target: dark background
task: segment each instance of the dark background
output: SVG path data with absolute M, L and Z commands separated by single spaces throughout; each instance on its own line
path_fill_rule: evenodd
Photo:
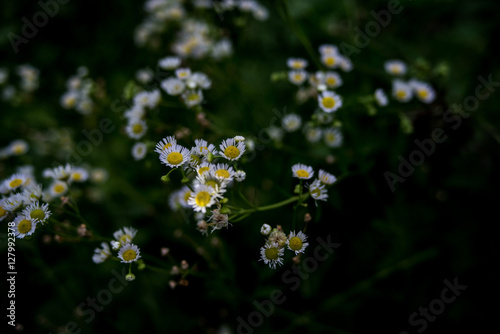
M 129 152 L 133 142 L 123 134 L 124 120 L 109 107 L 140 67 L 155 66 L 158 59 L 170 53 L 166 45 L 172 36 L 166 33 L 160 49 L 135 47 L 132 32 L 145 16 L 141 2 L 75 0 L 60 6 L 59 12 L 15 55 L 6 34 L 21 32 L 23 16 L 29 19 L 41 8 L 35 1 L 4 1 L 0 7 L 0 66 L 10 68 L 28 62 L 41 70 L 40 87 L 30 99 L 16 106 L 1 102 L 1 147 L 18 138 L 25 138 L 32 147 L 26 156 L 0 161 L 0 177 L 7 178 L 18 165 L 32 163 L 38 173 L 65 155 L 55 149 L 49 154 L 37 153 L 34 133 L 55 133 L 60 129 L 68 129 L 73 145 L 84 139 L 80 130 L 96 128 L 100 119 L 109 117 L 117 127 L 85 161 L 109 169 L 110 179 L 102 188 L 103 200 L 95 202 L 81 196 L 81 213 L 98 234 L 108 236 L 123 225 L 139 228 L 137 243 L 144 252 L 159 257 L 159 247 L 169 247 L 174 258 L 197 265 L 199 275 L 188 276 L 189 287 L 168 288 L 169 276 L 145 270 L 119 294 L 88 324 L 73 313 L 76 307 L 108 286 L 112 270 L 122 271 L 117 263 L 93 264 L 90 259 L 97 242 L 43 242 L 43 234 L 35 234 L 31 240 L 16 240 L 16 319 L 27 333 L 55 333 L 71 321 L 76 321 L 84 333 L 118 332 L 139 333 L 171 333 L 180 332 L 214 333 L 225 324 L 236 333 L 238 316 L 246 319 L 256 309 L 251 302 L 269 299 L 272 289 L 282 289 L 286 299 L 255 333 L 350 333 L 418 331 L 408 323 L 408 317 L 441 296 L 446 280 L 468 286 L 427 328 L 425 333 L 482 332 L 495 325 L 498 295 L 496 267 L 499 257 L 497 242 L 498 165 L 500 144 L 497 88 L 455 131 L 442 120 L 443 111 L 474 93 L 480 76 L 500 81 L 498 61 L 499 7 L 496 1 L 402 1 L 403 10 L 358 54 L 351 55 L 355 70 L 342 75 L 345 83 L 339 90 L 346 104 L 337 114 L 343 124 L 344 144 L 339 150 L 308 146 L 300 133 L 285 136 L 285 148 L 268 145 L 244 166 L 248 176 L 244 183 L 247 194 L 255 194 L 260 205 L 281 201 L 293 190 L 293 181 L 288 171 L 291 165 L 300 161 L 345 177 L 330 189 L 328 202 L 306 208 L 314 218 L 307 230 L 311 242 L 306 255 L 312 256 L 318 237 L 331 239 L 342 245 L 292 292 L 281 276 L 293 266 L 290 257 L 275 272 L 257 260 L 264 238 L 258 233 L 262 223 L 287 226 L 292 218 L 291 207 L 259 213 L 207 237 L 199 235 L 193 222 L 185 224 L 180 214 L 170 212 L 166 199 L 178 185 L 163 185 L 158 178 L 166 172 L 152 153 L 143 161 L 134 162 Z M 213 122 L 222 134 L 206 131 L 203 137 L 218 144 L 226 131 L 255 135 L 269 124 L 274 108 L 297 112 L 305 119 L 313 110 L 313 105 L 298 106 L 293 98 L 294 88 L 285 82 L 270 82 L 270 73 L 285 70 L 287 57 L 311 57 L 278 10 L 281 2 L 265 2 L 271 16 L 263 23 L 231 11 L 221 20 L 214 12 L 205 15 L 234 42 L 235 56 L 219 63 L 208 60 L 190 61 L 192 68 L 208 73 L 214 83 L 206 95 Z M 288 1 L 291 15 L 315 51 L 320 44 L 353 43 L 355 26 L 362 30 L 371 19 L 370 12 L 388 8 L 385 1 Z M 383 62 L 395 58 L 402 59 L 414 68 L 447 66 L 447 75 L 430 75 L 428 79 L 436 89 L 439 97 L 429 106 L 413 102 L 406 104 L 395 102 L 372 117 L 356 102 L 357 96 L 370 94 L 378 87 L 390 90 L 390 79 L 383 71 Z M 106 86 L 106 95 L 95 114 L 87 117 L 62 109 L 59 104 L 66 80 L 81 64 L 88 67 L 90 77 Z M 384 177 L 385 171 L 397 172 L 400 156 L 407 158 L 417 147 L 413 141 L 427 139 L 435 128 L 442 128 L 449 137 L 392 193 Z M 195 123 L 188 115 L 164 112 L 164 121 L 189 127 Z M 408 134 L 401 131 L 398 115 L 400 111 L 412 119 L 413 131 Z M 193 243 L 203 247 L 216 264 L 212 267 L 196 253 Z M 156 141 L 172 133 L 151 130 L 149 139 Z M 336 164 L 326 164 L 325 153 L 336 156 Z M 182 238 L 173 237 L 176 228 L 185 232 Z

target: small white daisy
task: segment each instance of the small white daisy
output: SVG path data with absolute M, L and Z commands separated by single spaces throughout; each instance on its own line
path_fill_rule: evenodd
M 24 197 L 22 194 L 18 193 L 17 194 L 13 194 L 3 199 L 3 206 L 4 210 L 11 212 L 13 212 L 17 210 L 23 206 L 24 202 Z
M 329 88 L 333 89 L 339 87 L 343 84 L 342 78 L 340 76 L 337 72 L 330 71 L 326 72 L 325 72 L 322 78 L 325 85 Z
M 80 96 L 79 92 L 73 90 L 65 92 L 62 96 L 61 95 L 60 102 L 61 106 L 65 109 L 71 109 L 75 107 Z
M 108 244 L 102 241 L 101 246 L 103 248 L 95 248 L 93 257 L 92 258 L 93 262 L 97 264 L 102 263 L 111 256 L 111 253 L 110 248 Z
M 139 160 L 143 159 L 146 155 L 147 151 L 147 147 L 145 143 L 141 142 L 138 142 L 134 144 L 132 148 L 132 155 L 135 160 Z
M 141 256 L 140 255 L 140 251 L 138 247 L 134 244 L 133 244 L 128 243 L 123 246 L 120 249 L 118 253 L 118 258 L 121 259 L 121 263 L 129 263 L 137 261 Z
M 328 44 L 323 44 L 325 45 L 320 45 L 318 49 L 321 55 L 332 54 L 339 54 L 338 47 L 334 45 Z
M 46 203 L 42 205 L 40 205 L 38 201 L 35 202 L 27 206 L 22 212 L 25 217 L 29 217 L 30 218 L 35 219 L 40 223 L 45 223 L 48 219 L 50 217 L 51 213 L 48 208 L 49 205 Z
M 386 72 L 392 75 L 403 75 L 405 74 L 407 70 L 407 66 L 406 65 L 403 61 L 399 60 L 389 60 L 384 63 L 384 67 Z
M 195 169 L 197 173 L 197 175 L 202 176 L 205 174 L 210 172 L 213 171 L 214 167 L 215 166 L 206 161 L 204 161 L 200 163 Z
M 187 90 L 181 96 L 183 100 L 187 107 L 192 107 L 201 104 L 203 100 L 203 94 L 201 90 Z
M 306 68 L 308 64 L 307 60 L 300 58 L 289 58 L 287 61 L 287 66 L 292 69 L 297 70 L 302 70 Z
M 348 58 L 344 56 L 341 56 L 340 64 L 340 68 L 345 72 L 349 72 L 353 69 L 353 65 L 351 60 Z
M 336 53 L 324 53 L 321 57 L 321 61 L 327 68 L 331 68 L 332 69 L 340 67 L 340 66 L 342 62 L 342 58 L 340 54 Z
M 324 185 L 319 181 L 321 180 L 316 179 L 308 186 L 309 192 L 312 198 L 316 200 L 321 200 L 325 201 L 328 197 L 328 195 Z
M 211 81 L 206 74 L 199 72 L 194 72 L 187 80 L 187 86 L 192 89 L 197 88 L 205 89 L 209 89 L 211 87 L 212 83 Z
M 307 240 L 307 236 L 301 231 L 299 231 L 296 235 L 295 231 L 294 231 L 290 233 L 287 243 L 288 249 L 293 250 L 297 256 L 300 253 L 304 253 L 305 248 L 309 245 L 306 241 Z
M 282 125 L 284 129 L 288 132 L 292 132 L 297 130 L 301 127 L 302 121 L 301 117 L 299 115 L 295 114 L 288 114 L 283 117 L 282 121 Z
M 172 96 L 176 96 L 181 94 L 185 91 L 186 86 L 185 82 L 177 78 L 171 77 L 164 80 L 162 81 L 160 85 L 167 93 L 168 94 Z
M 43 176 L 47 178 L 51 178 L 55 180 L 67 181 L 70 178 L 73 167 L 69 164 L 65 164 L 67 165 L 63 165 L 50 169 L 45 169 L 43 172 Z
M 324 129 L 323 137 L 325 142 L 327 146 L 335 148 L 341 146 L 343 142 L 343 136 L 339 129 L 337 128 L 329 128 L 325 130 Z
M 267 224 L 263 224 L 261 228 L 260 233 L 264 235 L 269 235 L 271 231 L 271 226 Z
M 171 57 L 166 57 L 159 60 L 158 64 L 160 68 L 168 70 L 172 70 L 177 68 L 179 67 L 181 63 L 181 59 L 179 57 L 175 57 L 169 56 Z
M 215 199 L 213 195 L 214 191 L 212 187 L 205 185 L 199 185 L 191 195 L 188 200 L 188 204 L 192 206 L 193 210 L 196 212 L 201 212 L 205 213 L 207 208 L 211 206 L 215 203 Z
M 213 171 L 214 174 L 217 178 L 228 181 L 228 182 L 233 180 L 235 175 L 235 173 L 234 169 L 227 164 L 225 163 L 218 163 L 218 164 L 214 166 Z
M 245 151 L 245 142 L 243 141 L 236 142 L 234 138 L 229 138 L 225 140 L 220 144 L 220 149 L 219 154 L 225 158 L 226 159 L 231 161 L 238 160 L 242 155 Z
M 328 113 L 334 112 L 335 111 L 342 106 L 342 98 L 337 94 L 331 91 L 325 91 L 318 95 L 318 99 L 319 107 L 324 111 Z
M 3 182 L 4 187 L 10 191 L 13 191 L 25 185 L 28 179 L 26 175 L 17 173 L 15 174 L 14 174 L 8 178 Z
M 23 238 L 30 235 L 35 231 L 37 223 L 37 220 L 23 215 L 18 215 L 13 221 L 15 226 L 14 228 L 14 232 L 17 238 Z
M 420 81 L 413 79 L 414 80 L 410 80 L 409 84 L 412 88 L 417 98 L 422 102 L 427 104 L 433 102 L 435 98 L 435 92 L 431 85 L 425 82 Z
M 294 165 L 293 165 L 291 169 L 292 169 L 293 176 L 298 178 L 301 179 L 309 179 L 313 177 L 314 173 L 313 168 L 309 166 L 299 163 Z
M 306 138 L 310 143 L 314 143 L 319 141 L 320 140 L 322 135 L 322 131 L 321 128 L 317 127 L 312 127 L 310 126 L 305 129 L 305 134 Z
M 321 169 L 320 168 L 318 178 L 321 183 L 326 185 L 330 185 L 336 182 L 337 180 L 337 178 L 333 175 Z
M 88 180 L 89 176 L 88 171 L 84 168 L 80 167 L 77 167 L 73 168 L 70 174 L 69 182 L 84 182 Z
M 131 243 L 133 239 L 137 233 L 137 230 L 131 227 L 123 227 L 123 228 L 113 233 L 114 240 L 118 242 L 120 246 L 122 246 L 128 243 Z
M 167 150 L 169 148 L 177 144 L 177 141 L 174 136 L 169 136 L 165 138 L 164 138 L 159 142 L 156 145 L 155 152 L 159 153 L 160 154 Z
M 291 83 L 299 86 L 301 85 L 307 80 L 308 76 L 307 72 L 303 70 L 292 70 L 288 72 L 288 78 Z
M 10 154 L 17 156 L 21 155 L 27 152 L 29 148 L 29 146 L 26 141 L 22 140 L 23 139 L 19 139 L 11 142 L 8 146 L 8 150 Z
M 403 81 L 397 79 L 393 81 L 392 92 L 393 97 L 397 100 L 401 102 L 407 102 L 411 100 L 413 96 L 413 91 L 411 86 L 407 83 Z
M 388 104 L 388 100 L 387 96 L 384 91 L 380 88 L 379 88 L 375 90 L 374 96 L 376 101 L 379 106 L 387 106 Z
M 133 120 L 129 120 L 128 124 L 125 130 L 126 130 L 127 135 L 131 138 L 135 139 L 139 139 L 144 136 L 144 135 L 148 129 L 145 121 L 140 119 L 131 119 Z
M 275 269 L 277 264 L 282 265 L 283 261 L 284 249 L 278 247 L 278 244 L 274 243 L 268 243 L 263 247 L 261 247 L 260 252 L 261 256 L 260 261 L 264 261 L 264 263 L 269 265 L 270 268 Z
M 235 172 L 235 176 L 234 177 L 237 182 L 241 182 L 245 180 L 246 176 L 246 172 L 243 171 L 243 170 L 239 170 Z
M 176 78 L 183 80 L 187 80 L 191 75 L 191 70 L 188 68 L 180 68 L 175 71 Z
M 161 162 L 170 167 L 175 168 L 180 167 L 189 162 L 190 157 L 190 153 L 188 149 L 180 145 L 176 144 L 163 151 L 160 155 L 159 159 L 160 157 Z
M 55 181 L 55 182 L 51 184 L 49 188 L 49 192 L 52 197 L 60 197 L 64 195 L 67 191 L 68 190 L 68 186 L 66 182 L 62 181 Z

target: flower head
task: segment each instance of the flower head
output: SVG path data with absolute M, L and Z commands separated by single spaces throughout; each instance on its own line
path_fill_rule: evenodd
M 232 161 L 237 160 L 240 158 L 245 151 L 245 142 L 243 141 L 238 141 L 238 142 L 233 138 L 229 138 L 225 140 L 224 140 L 220 146 L 220 149 L 219 154 L 221 155 L 228 160 Z
M 277 264 L 281 265 L 283 264 L 283 260 L 282 255 L 283 257 L 284 252 L 283 248 L 279 248 L 277 243 L 268 243 L 263 247 L 261 247 L 260 252 L 261 256 L 260 261 L 264 261 L 264 263 L 269 265 L 270 268 L 275 269 Z
M 300 231 L 296 234 L 294 231 L 290 233 L 287 243 L 288 249 L 294 251 L 296 255 L 300 253 L 304 253 L 305 248 L 308 246 L 307 240 L 307 236 L 301 231 Z
M 188 149 L 180 145 L 176 144 L 163 151 L 160 155 L 159 159 L 160 157 L 161 162 L 170 167 L 175 168 L 180 167 L 187 163 L 190 157 L 190 153 Z
M 26 217 L 25 215 L 18 215 L 13 221 L 15 226 L 14 228 L 14 232 L 17 238 L 23 238 L 30 235 L 35 231 L 38 220 L 30 217 Z
M 101 246 L 103 248 L 97 248 L 94 250 L 94 254 L 92 258 L 93 262 L 97 264 L 104 262 L 105 260 L 111 256 L 111 253 L 110 248 L 108 244 L 102 241 Z
M 312 167 L 304 165 L 304 164 L 299 163 L 292 166 L 292 170 L 293 176 L 298 178 L 301 179 L 309 179 L 313 177 L 314 173 Z
M 325 91 L 318 95 L 318 99 L 319 107 L 324 111 L 328 113 L 334 112 L 335 111 L 342 106 L 342 98 L 337 94 L 331 91 Z
M 141 256 L 140 257 L 140 252 L 139 247 L 134 244 L 128 243 L 123 246 L 120 249 L 118 253 L 118 258 L 122 260 L 120 261 L 123 263 L 129 263 L 137 261 Z

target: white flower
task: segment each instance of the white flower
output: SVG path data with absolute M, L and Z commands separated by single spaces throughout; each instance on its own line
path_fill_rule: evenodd
M 313 177 L 314 173 L 312 167 L 299 163 L 292 166 L 292 170 L 293 176 L 298 178 L 301 179 L 309 179 Z
M 215 191 L 212 187 L 205 185 L 199 185 L 191 195 L 189 198 L 188 203 L 192 207 L 195 212 L 201 212 L 205 213 L 207 208 L 211 206 L 215 203 L 215 199 L 213 195 Z
M 164 138 L 159 142 L 156 145 L 155 152 L 159 153 L 160 154 L 167 150 L 169 148 L 177 144 L 177 142 L 174 136 L 169 136 L 165 138 Z
M 68 91 L 62 95 L 60 101 L 62 107 L 66 109 L 71 109 L 75 107 L 80 95 L 79 92 L 75 91 Z
M 128 124 L 125 130 L 126 130 L 127 135 L 131 138 L 135 139 L 139 139 L 144 136 L 147 130 L 147 126 L 145 121 L 138 119 L 131 119 Z
M 10 154 L 18 156 L 23 154 L 27 152 L 29 147 L 25 140 L 21 140 L 23 139 L 19 139 L 13 141 L 9 144 L 7 149 Z
M 161 162 L 170 167 L 175 168 L 180 167 L 187 163 L 190 157 L 190 153 L 188 149 L 180 145 L 176 144 L 163 151 L 160 155 L 159 159 L 160 157 Z
M 187 107 L 192 107 L 201 104 L 203 100 L 203 94 L 201 90 L 187 90 L 181 96 L 183 100 Z
M 291 232 L 287 241 L 287 245 L 290 250 L 294 251 L 297 256 L 300 253 L 304 253 L 305 248 L 308 246 L 307 240 L 307 236 L 301 231 L 300 231 L 296 234 L 294 230 L 293 232 Z
M 314 143 L 319 141 L 320 140 L 322 135 L 322 131 L 321 128 L 317 127 L 307 127 L 305 130 L 305 134 L 306 138 L 310 143 Z
M 93 169 L 92 170 L 90 176 L 91 181 L 95 183 L 102 183 L 106 181 L 108 177 L 108 173 L 106 169 L 102 168 L 95 168 Z
M 311 197 L 316 200 L 321 200 L 325 201 L 328 197 L 327 192 L 324 185 L 319 181 L 321 180 L 316 179 L 308 186 Z
M 138 142 L 134 144 L 132 148 L 132 155 L 135 160 L 139 160 L 143 159 L 146 155 L 147 151 L 147 147 L 145 143 L 139 142 Z
M 223 163 L 219 163 L 213 167 L 213 174 L 219 179 L 221 179 L 229 182 L 233 180 L 234 178 L 235 173 L 234 169 L 227 164 Z
M 104 262 L 105 260 L 111 256 L 111 252 L 108 244 L 102 241 L 101 246 L 103 248 L 95 248 L 93 257 L 92 258 L 93 262 L 97 264 Z
M 16 190 L 17 189 L 22 186 L 26 185 L 28 178 L 26 175 L 18 173 L 17 173 L 15 174 L 14 174 L 8 178 L 3 182 L 3 186 L 10 191 Z
M 66 182 L 60 181 L 56 181 L 50 185 L 49 192 L 52 197 L 60 197 L 64 195 L 67 191 L 68 190 L 68 186 Z
M 23 215 L 18 215 L 13 221 L 15 226 L 14 228 L 14 232 L 17 238 L 23 238 L 30 235 L 35 231 L 37 223 L 37 220 Z
M 336 72 L 330 71 L 324 73 L 322 78 L 324 83 L 327 87 L 332 89 L 335 88 L 340 87 L 343 83 L 342 79 L 338 73 Z
M 239 170 L 235 172 L 235 176 L 234 177 L 237 182 L 241 182 L 245 180 L 246 176 L 246 174 L 243 170 Z
M 232 161 L 237 160 L 240 158 L 245 151 L 245 143 L 244 141 L 240 141 L 236 142 L 234 138 L 229 138 L 225 140 L 220 144 L 220 149 L 219 154 L 221 155 L 228 160 Z
M 406 65 L 403 61 L 399 60 L 389 60 L 384 63 L 384 67 L 386 72 L 392 75 L 403 75 L 405 74 L 407 70 L 407 66 Z
M 43 223 L 47 221 L 51 214 L 51 213 L 48 208 L 48 204 L 46 203 L 42 205 L 40 205 L 38 201 L 35 202 L 27 206 L 22 212 L 25 217 L 30 217 L 28 218 L 36 219 L 39 223 Z
M 47 178 L 51 178 L 55 180 L 63 180 L 65 181 L 69 179 L 71 175 L 73 168 L 70 164 L 65 164 L 67 165 L 63 165 L 50 169 L 45 169 L 43 172 L 43 176 Z
M 308 64 L 307 60 L 300 58 L 289 58 L 287 61 L 287 66 L 292 69 L 297 70 L 301 70 L 306 68 Z
M 337 181 L 336 177 L 333 175 L 321 169 L 320 168 L 318 178 L 321 183 L 326 185 L 330 185 Z
M 149 83 L 153 78 L 153 74 L 150 70 L 146 69 L 141 69 L 136 72 L 136 78 L 140 83 L 145 84 Z
M 300 116 L 296 114 L 288 114 L 283 117 L 282 121 L 282 125 L 284 129 L 288 132 L 292 132 L 298 130 L 302 124 L 302 120 Z
M 325 91 L 318 95 L 318 103 L 320 108 L 324 111 L 330 113 L 335 111 L 342 106 L 342 100 L 340 96 L 335 93 L 331 91 Z
M 169 95 L 174 96 L 180 95 L 185 90 L 186 86 L 185 82 L 177 78 L 171 77 L 161 82 L 161 86 Z
M 120 243 L 121 247 L 122 246 L 126 244 L 131 243 L 137 232 L 137 230 L 131 227 L 123 227 L 123 228 L 113 233 L 113 236 L 116 241 Z
M 413 79 L 414 80 L 410 80 L 409 84 L 412 88 L 417 98 L 422 102 L 427 104 L 433 102 L 435 98 L 435 92 L 431 85 L 425 82 L 420 81 Z
M 173 57 L 167 57 L 160 59 L 158 64 L 160 68 L 168 70 L 172 70 L 177 68 L 179 67 L 181 63 L 181 59 L 179 57 L 175 57 L 171 56 Z
M 13 212 L 22 207 L 24 202 L 24 197 L 22 194 L 16 193 L 18 194 L 13 194 L 3 199 L 3 206 L 4 210 L 11 212 Z
M 339 129 L 337 128 L 329 128 L 325 130 L 323 134 L 324 140 L 327 146 L 335 148 L 341 146 L 343 142 L 343 136 Z
M 271 231 L 271 226 L 267 224 L 263 224 L 261 228 L 260 233 L 264 235 L 269 235 L 269 234 Z
M 180 68 L 175 71 L 176 78 L 183 80 L 187 80 L 191 75 L 191 70 L 188 68 Z
M 76 167 L 74 168 L 73 168 L 70 174 L 69 182 L 84 182 L 88 180 L 89 175 L 86 169 L 81 167 Z
M 140 252 L 139 247 L 134 244 L 132 244 L 128 243 L 123 246 L 120 249 L 118 253 L 118 258 L 122 260 L 120 261 L 123 263 L 129 263 L 137 261 L 141 256 L 140 257 Z
M 388 100 L 387 96 L 384 91 L 380 88 L 379 88 L 375 90 L 374 96 L 376 101 L 379 106 L 384 106 L 388 105 Z
M 296 85 L 300 85 L 304 83 L 307 80 L 308 76 L 306 71 L 302 70 L 292 70 L 288 72 L 288 78 L 291 83 Z
M 284 252 L 283 248 L 279 248 L 277 243 L 268 243 L 263 247 L 261 247 L 260 252 L 261 256 L 260 261 L 264 261 L 264 263 L 269 265 L 270 268 L 275 269 L 277 264 L 281 265 L 283 264 L 283 260 L 282 255 L 283 257 Z
M 324 53 L 321 57 L 321 62 L 327 67 L 332 69 L 337 68 L 342 64 L 343 58 L 340 54 L 336 53 Z
M 329 44 L 319 45 L 319 51 L 321 55 L 338 54 L 339 54 L 338 47 L 334 45 Z
M 199 72 L 195 72 L 186 80 L 187 84 L 190 89 L 193 89 L 198 87 L 202 89 L 208 89 L 211 87 L 212 83 L 211 81 L 206 74 Z
M 395 99 L 401 102 L 407 102 L 411 100 L 413 96 L 413 91 L 411 85 L 403 81 L 397 79 L 393 81 L 392 94 Z

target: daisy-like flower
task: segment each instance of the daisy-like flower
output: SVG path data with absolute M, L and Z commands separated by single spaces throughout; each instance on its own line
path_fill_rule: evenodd
M 308 76 L 306 71 L 302 70 L 292 70 L 288 72 L 288 78 L 291 83 L 299 86 L 300 85 L 301 85 L 306 81 Z
M 268 243 L 263 247 L 261 247 L 260 252 L 261 256 L 260 261 L 264 261 L 264 263 L 269 265 L 270 268 L 275 269 L 277 264 L 282 265 L 283 263 L 283 258 L 284 252 L 283 248 L 279 248 L 277 244 L 275 243 Z
M 329 88 L 333 89 L 339 87 L 343 84 L 342 78 L 340 76 L 337 72 L 330 71 L 323 73 L 322 79 L 323 83 Z
M 325 45 L 320 45 L 318 49 L 321 55 L 335 54 L 339 54 L 339 52 L 337 46 L 329 44 L 323 44 Z
M 427 104 L 433 102 L 435 98 L 435 92 L 431 85 L 427 83 L 413 79 L 409 83 L 413 90 L 417 98 L 422 102 Z
M 176 96 L 179 95 L 184 92 L 186 86 L 185 82 L 177 78 L 171 77 L 164 80 L 162 81 L 160 85 L 167 93 L 168 94 L 172 96 Z
M 40 205 L 38 201 L 35 202 L 27 206 L 22 212 L 25 217 L 29 217 L 30 218 L 35 219 L 40 223 L 45 223 L 48 219 L 50 217 L 51 213 L 48 208 L 49 205 L 46 203 L 42 205 Z
M 197 173 L 197 175 L 202 176 L 214 170 L 214 165 L 211 164 L 211 163 L 204 161 L 197 165 L 195 169 Z
M 292 170 L 293 176 L 298 178 L 301 179 L 309 179 L 313 177 L 314 173 L 313 168 L 300 163 L 299 163 L 292 166 Z
M 113 233 L 113 236 L 116 242 L 118 242 L 120 246 L 122 246 L 126 244 L 131 243 L 133 239 L 137 233 L 137 230 L 131 227 L 123 227 L 123 228 Z M 115 247 L 114 247 L 115 250 L 119 248 Z
M 401 102 L 407 102 L 411 100 L 413 96 L 413 91 L 411 85 L 403 81 L 399 80 L 394 80 L 393 83 L 392 90 L 392 94 L 395 99 Z
M 282 125 L 284 129 L 288 132 L 292 132 L 298 130 L 302 124 L 302 120 L 300 116 L 296 114 L 288 114 L 283 117 L 282 121 Z
M 97 264 L 102 263 L 111 256 L 111 253 L 110 248 L 108 244 L 102 241 L 101 246 L 103 248 L 95 248 L 93 257 L 92 258 L 93 262 Z
M 9 213 L 10 212 L 6 210 L 4 205 L 5 199 L 0 199 L 0 223 Z
M 120 249 L 118 253 L 118 258 L 121 259 L 121 263 L 129 263 L 137 261 L 141 256 L 140 257 L 140 252 L 139 247 L 134 244 L 128 243 L 123 246 Z
M 268 243 L 273 244 L 277 244 L 278 248 L 282 248 L 286 246 L 287 238 L 286 234 L 280 229 L 282 228 L 274 228 L 269 235 L 267 242 Z
M 220 149 L 219 154 L 228 160 L 232 161 L 237 160 L 240 158 L 245 151 L 245 142 L 243 141 L 236 142 L 234 138 L 229 138 L 225 140 L 224 140 L 220 146 Z
M 399 76 L 405 74 L 407 70 L 407 66 L 406 65 L 403 61 L 399 60 L 389 60 L 384 63 L 384 65 L 385 71 L 390 74 Z
M 206 74 L 199 72 L 194 72 L 186 81 L 187 86 L 191 89 L 199 88 L 204 89 L 208 89 L 210 88 L 212 83 L 211 81 Z
M 318 178 L 321 183 L 326 185 L 330 185 L 336 182 L 337 180 L 337 178 L 333 175 L 321 169 L 320 168 Z
M 312 198 L 316 200 L 321 200 L 325 201 L 328 197 L 328 195 L 324 185 L 319 181 L 321 180 L 316 179 L 308 186 L 309 192 Z
M 325 130 L 324 129 L 323 137 L 325 142 L 327 146 L 335 148 L 341 146 L 343 142 L 343 136 L 339 129 L 337 128 L 329 128 Z
M 184 92 L 181 96 L 183 100 L 187 107 L 192 107 L 201 104 L 203 100 L 203 95 L 202 91 L 198 89 L 199 90 L 188 90 Z
M 215 152 L 215 146 L 212 144 L 208 144 L 207 141 L 206 141 L 202 139 L 196 139 L 195 142 L 195 150 L 198 155 L 205 157 L 210 153 L 214 154 Z
M 135 139 L 139 139 L 144 136 L 147 130 L 147 126 L 145 121 L 140 119 L 130 119 L 128 124 L 126 128 L 125 128 L 127 135 L 131 138 Z
M 342 100 L 340 96 L 335 93 L 331 91 L 325 91 L 318 95 L 318 99 L 319 107 L 324 111 L 328 113 L 334 112 L 335 111 L 342 106 Z
M 177 68 L 179 67 L 181 63 L 181 59 L 179 57 L 175 57 L 169 56 L 171 57 L 167 57 L 160 59 L 158 64 L 160 68 L 168 70 L 172 70 Z
M 84 168 L 80 167 L 77 167 L 73 168 L 70 174 L 69 182 L 84 182 L 88 180 L 89 176 L 88 171 Z
M 321 128 L 317 127 L 307 127 L 305 130 L 305 134 L 306 138 L 310 143 L 314 143 L 319 141 L 320 140 L 322 135 L 322 131 Z
M 238 170 L 237 172 L 236 170 L 234 177 L 237 182 L 241 182 L 245 180 L 246 176 L 246 172 L 245 172 L 242 170 Z
M 340 67 L 344 72 L 349 72 L 353 69 L 353 65 L 351 60 L 348 58 L 344 56 L 341 56 Z
M 28 178 L 23 174 L 16 173 L 8 178 L 3 182 L 4 187 L 10 191 L 13 191 L 26 184 Z
M 305 248 L 309 245 L 306 241 L 307 240 L 307 236 L 301 231 L 299 231 L 296 235 L 295 231 L 294 231 L 290 233 L 287 243 L 288 249 L 293 250 L 297 256 L 300 253 L 304 253 Z
M 146 111 L 143 105 L 136 105 L 134 104 L 131 108 L 126 111 L 125 111 L 124 115 L 129 121 L 137 119 L 142 119 L 146 115 Z
M 261 228 L 260 233 L 264 235 L 269 235 L 271 231 L 271 226 L 267 224 L 263 224 Z
M 78 91 L 70 90 L 72 91 L 68 91 L 61 96 L 60 101 L 61 106 L 65 109 L 71 109 L 75 107 L 80 95 Z
M 379 88 L 375 90 L 374 96 L 376 101 L 379 106 L 384 106 L 388 105 L 388 100 L 387 96 L 384 91 L 380 88 Z
M 171 194 L 168 201 L 170 208 L 174 211 L 176 211 L 180 208 L 178 207 L 182 207 L 186 208 L 190 206 L 187 202 L 192 193 L 190 189 L 186 186 L 185 186 L 180 189 L 171 193 Z
M 289 58 L 287 61 L 287 66 L 292 69 L 297 70 L 302 70 L 306 68 L 308 64 L 307 60 L 300 58 Z
M 68 190 L 68 186 L 66 182 L 62 181 L 56 181 L 50 185 L 49 190 L 49 194 L 53 197 L 60 197 L 64 195 L 67 191 Z
M 191 75 L 191 69 L 187 68 L 180 68 L 175 71 L 176 78 L 183 80 L 187 80 Z
M 212 194 L 215 192 L 213 188 L 209 186 L 205 185 L 199 185 L 191 195 L 187 203 L 192 207 L 195 212 L 201 212 L 205 213 L 207 208 L 211 207 L 215 203 L 215 199 Z
M 47 178 L 51 178 L 55 180 L 66 181 L 70 178 L 73 167 L 69 164 L 67 164 L 63 166 L 62 165 L 54 168 L 52 169 L 45 169 L 43 172 L 43 176 Z
M 177 143 L 177 141 L 174 136 L 169 136 L 165 138 L 164 138 L 159 142 L 156 145 L 155 152 L 161 154 L 165 151 L 171 147 L 176 145 Z
M 233 180 L 234 178 L 235 173 L 234 169 L 227 164 L 225 163 L 219 163 L 213 167 L 213 173 L 217 178 L 228 181 L 228 182 Z
M 3 209 L 9 212 L 13 212 L 17 210 L 23 206 L 24 202 L 24 197 L 22 194 L 18 193 L 17 194 L 13 194 L 3 199 Z
M 42 189 L 40 185 L 36 183 L 33 182 L 29 184 L 23 189 L 22 195 L 27 199 L 25 202 L 29 202 L 31 203 L 41 199 L 42 195 Z
M 180 167 L 189 162 L 190 157 L 190 153 L 188 149 L 180 145 L 176 144 L 163 151 L 160 155 L 159 159 L 160 157 L 161 162 L 170 167 L 175 168 Z
M 195 186 L 196 187 L 199 185 L 204 185 L 212 188 L 212 195 L 215 199 L 222 198 L 223 194 L 226 192 L 226 188 L 229 182 L 227 179 L 216 176 L 215 171 L 215 166 L 212 166 L 210 171 L 196 177 Z
M 10 154 L 13 155 L 18 156 L 24 154 L 28 151 L 29 146 L 28 146 L 27 142 L 21 139 L 20 139 L 12 141 L 9 145 L 7 149 Z
M 108 178 L 108 173 L 106 169 L 102 168 L 95 168 L 91 170 L 90 177 L 91 181 L 95 183 L 101 183 L 105 182 Z
M 13 221 L 15 226 L 14 228 L 14 232 L 17 238 L 23 238 L 30 235 L 34 232 L 36 228 L 37 220 L 23 215 L 18 215 Z
M 140 83 L 145 84 L 149 83 L 153 78 L 153 74 L 150 70 L 146 69 L 139 69 L 136 73 L 136 78 Z
M 244 142 L 246 140 L 244 136 L 238 135 L 234 137 L 235 142 L 238 142 L 242 141 Z
M 336 53 L 324 53 L 321 57 L 321 62 L 327 67 L 332 69 L 340 67 L 340 66 L 342 62 L 342 57 L 340 54 Z
M 139 142 L 138 142 L 134 144 L 132 148 L 132 155 L 135 160 L 139 160 L 143 159 L 146 155 L 147 151 L 147 147 L 145 143 Z

